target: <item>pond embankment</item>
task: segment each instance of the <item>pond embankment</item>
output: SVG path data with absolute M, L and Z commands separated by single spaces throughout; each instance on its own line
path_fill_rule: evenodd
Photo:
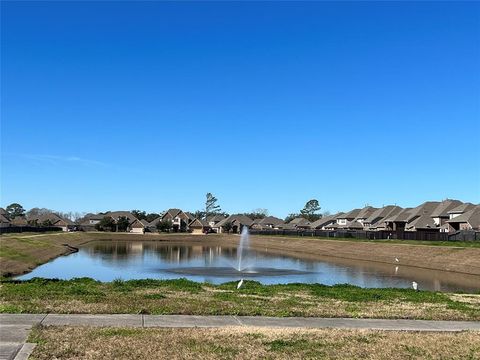
M 321 259 L 326 257 L 391 264 L 480 276 L 480 247 L 447 246 L 418 245 L 378 242 L 365 242 L 356 240 L 346 241 L 311 238 L 301 238 L 266 236 L 252 236 L 251 243 L 252 248 L 286 254 L 305 259 Z M 0 275 L 6 276 L 20 275 L 59 256 L 69 254 L 85 243 L 98 240 L 158 241 L 204 243 L 211 245 L 237 244 L 239 239 L 237 235 L 212 234 L 207 236 L 183 234 L 133 234 L 123 233 L 78 232 L 74 233 L 20 234 L 1 235 L 0 243 Z

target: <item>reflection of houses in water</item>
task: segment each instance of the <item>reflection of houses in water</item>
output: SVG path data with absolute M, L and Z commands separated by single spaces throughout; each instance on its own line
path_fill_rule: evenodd
M 141 242 L 131 243 L 131 252 L 134 253 L 143 253 L 143 243 Z
M 143 244 L 140 242 L 97 242 L 90 246 L 81 249 L 92 257 L 101 257 L 103 261 L 110 262 L 120 261 L 125 262 L 125 261 L 142 255 L 143 253 Z
M 196 245 L 188 246 L 182 245 L 148 244 L 144 243 L 144 251 L 150 252 L 166 262 L 178 263 L 184 261 L 195 259 L 204 259 L 208 261 L 212 261 L 217 257 L 221 256 L 232 257 L 236 256 L 236 248 L 227 248 L 220 246 L 212 246 Z

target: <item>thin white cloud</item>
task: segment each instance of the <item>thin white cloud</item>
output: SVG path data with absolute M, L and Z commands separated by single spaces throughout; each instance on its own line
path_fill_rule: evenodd
M 63 163 L 75 163 L 84 165 L 95 166 L 99 166 L 106 167 L 111 165 L 100 161 L 90 159 L 86 159 L 75 156 L 60 156 L 56 155 L 34 154 L 20 154 L 21 157 L 33 160 L 40 162 L 45 162 L 57 165 Z

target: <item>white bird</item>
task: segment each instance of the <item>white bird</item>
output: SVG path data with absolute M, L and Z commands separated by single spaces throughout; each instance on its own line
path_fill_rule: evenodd
M 397 258 L 395 258 L 395 262 L 399 262 L 399 259 Z
M 237 289 L 238 289 L 243 285 L 243 281 L 245 280 L 241 279 L 237 285 Z
M 416 291 L 418 290 L 418 286 L 417 282 L 413 281 L 412 284 L 413 289 Z

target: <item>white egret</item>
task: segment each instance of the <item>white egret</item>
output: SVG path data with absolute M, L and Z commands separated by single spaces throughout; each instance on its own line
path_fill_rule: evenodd
M 237 289 L 238 289 L 243 285 L 243 281 L 245 280 L 241 279 L 237 285 Z
M 414 281 L 412 283 L 412 287 L 416 292 L 418 289 L 418 283 Z
M 395 258 L 395 262 L 397 262 L 398 264 L 399 260 L 398 258 L 397 258 Z

